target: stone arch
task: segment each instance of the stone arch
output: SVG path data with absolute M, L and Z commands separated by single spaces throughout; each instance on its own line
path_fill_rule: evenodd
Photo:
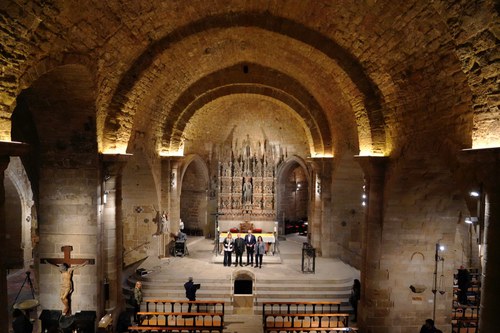
M 209 182 L 210 180 L 208 168 L 204 160 L 198 155 L 193 154 L 186 157 L 182 163 L 179 172 L 179 179 L 180 217 L 184 224 L 186 234 L 204 235 L 209 232 L 208 221 L 208 205 L 207 192 L 209 189 Z
M 57 58 L 54 56 L 43 58 L 28 68 L 19 78 L 19 84 L 17 85 L 16 96 L 20 96 L 24 90 L 28 89 L 32 86 L 45 75 L 50 75 L 51 72 L 62 67 L 71 66 L 81 67 L 85 68 L 92 77 L 91 81 L 95 83 L 94 79 L 96 70 L 95 64 L 88 55 L 68 53 Z M 16 101 L 9 106 L 12 113 L 18 105 L 18 98 Z M 14 140 L 10 131 L 10 138 L 4 138 Z
M 142 77 L 154 63 L 155 59 L 174 44 L 189 36 L 211 29 L 222 29 L 240 26 L 249 27 L 255 27 L 283 35 L 306 44 L 321 52 L 334 60 L 353 82 L 356 87 L 364 97 L 363 103 L 367 111 L 367 116 L 372 137 L 373 149 L 377 151 L 384 151 L 385 139 L 385 129 L 384 118 L 382 114 L 382 100 L 380 92 L 372 80 L 368 77 L 360 63 L 346 50 L 334 41 L 318 32 L 301 24 L 285 18 L 274 16 L 269 13 L 246 12 L 234 13 L 209 16 L 181 27 L 155 42 L 138 57 L 123 76 L 116 89 L 110 103 L 110 111 L 105 118 L 103 128 L 103 141 L 102 145 L 104 149 L 118 149 L 117 144 L 125 145 L 130 136 L 128 124 L 134 116 L 134 110 L 123 110 L 129 99 L 129 94 L 138 83 L 138 78 Z
M 282 72 L 256 64 L 245 63 L 232 66 L 213 73 L 201 79 L 183 92 L 175 102 L 163 126 L 163 132 L 162 145 L 170 151 L 177 151 L 182 143 L 182 135 L 186 125 L 197 110 L 207 103 L 222 96 L 241 93 L 250 94 L 261 94 L 278 100 L 293 109 L 302 121 L 309 138 L 310 154 L 328 155 L 332 154 L 332 137 L 328 121 L 319 103 L 305 87 L 298 81 Z M 252 75 L 248 76 L 240 69 L 244 66 L 252 67 Z
M 279 233 L 284 234 L 287 232 L 287 228 L 286 221 L 292 222 L 296 222 L 301 219 L 309 219 L 310 190 L 314 187 L 311 181 L 309 168 L 305 160 L 297 156 L 291 156 L 280 165 L 277 171 L 277 215 L 279 223 Z M 296 169 L 302 175 L 294 185 L 289 182 L 290 176 L 295 172 Z M 300 227 L 296 226 L 297 230 Z
M 36 210 L 34 206 L 33 194 L 30 182 L 19 157 L 11 157 L 9 165 L 5 172 L 5 192 L 6 199 L 11 198 L 18 199 L 20 211 L 18 215 L 10 209 L 6 211 L 7 215 L 6 222 L 7 220 L 9 225 L 14 224 L 16 229 L 19 224 L 21 228 L 20 240 L 18 244 L 23 252 L 22 256 L 23 260 L 23 268 L 28 266 L 32 259 L 32 250 L 36 244 L 32 243 L 31 235 L 37 228 Z
M 253 314 L 253 309 L 255 289 L 256 279 L 255 273 L 249 270 L 245 269 L 241 269 L 233 271 L 231 280 L 233 281 L 232 291 L 233 307 L 233 312 L 240 314 Z

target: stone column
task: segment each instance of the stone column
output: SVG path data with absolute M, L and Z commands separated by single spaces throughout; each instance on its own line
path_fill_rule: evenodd
M 9 319 L 8 321 L 10 305 L 8 301 L 7 292 L 7 264 L 5 255 L 0 255 L 0 304 L 3 304 L 0 308 L 0 331 L 5 332 L 9 332 Z M 0 156 L 0 183 L 1 181 L 0 190 L 0 241 L 3 242 L 6 240 L 6 229 L 5 206 L 5 198 L 4 177 L 4 172 L 8 166 L 10 160 L 9 156 Z
M 179 175 L 179 171 L 180 161 L 178 157 L 170 157 L 169 159 L 168 168 L 162 168 L 162 179 L 168 180 L 169 192 L 170 193 L 168 205 L 171 217 L 170 222 L 170 231 L 174 233 L 179 231 L 180 211 L 180 185 L 181 176 Z
M 315 158 L 313 161 L 313 167 L 311 172 L 309 172 L 310 177 L 309 180 L 310 201 L 308 215 L 308 240 L 315 249 L 318 256 L 322 256 L 323 254 L 330 255 L 332 254 L 330 249 L 332 241 L 331 219 L 332 205 L 332 180 L 333 158 Z
M 483 253 L 482 278 L 479 329 L 483 332 L 493 332 L 497 330 L 498 324 L 498 310 L 500 307 L 500 264 L 500 241 L 500 148 L 494 148 L 490 149 L 479 149 L 465 150 L 462 157 L 462 161 L 466 164 L 467 173 L 475 176 L 476 185 L 482 184 L 483 193 L 481 195 L 484 199 L 484 215 L 480 217 L 484 219 L 484 236 L 482 240 Z
M 169 256 L 168 247 L 170 240 L 170 233 L 174 233 L 179 230 L 180 212 L 180 199 L 178 190 L 179 186 L 178 179 L 179 179 L 178 170 L 179 162 L 179 157 L 162 157 L 161 162 L 161 187 L 162 191 L 161 201 L 161 205 L 168 213 L 168 232 L 164 235 L 162 244 L 165 258 Z
M 383 309 L 387 308 L 389 300 L 388 291 L 380 287 L 387 278 L 380 270 L 383 217 L 384 191 L 386 165 L 389 158 L 385 157 L 362 157 L 360 156 L 355 158 L 363 170 L 365 178 L 366 193 L 368 193 L 365 220 L 362 226 L 362 252 L 361 275 L 361 299 L 358 306 L 358 316 L 359 326 L 363 328 L 370 327 L 375 323 L 380 326 L 380 320 L 385 319 L 377 317 L 377 313 L 384 313 Z
M 10 156 L 19 156 L 28 151 L 28 145 L 15 143 L 4 142 L 0 142 L 0 242 L 6 242 L 6 232 L 5 199 L 4 176 L 4 172 L 8 167 L 10 160 Z M 10 328 L 9 325 L 9 312 L 11 304 L 8 301 L 7 278 L 7 270 L 9 267 L 9 263 L 5 254 L 0 255 L 0 332 L 8 332 Z M 13 223 L 22 223 L 22 221 L 10 221 Z
M 107 279 L 109 283 L 109 301 L 107 305 L 106 312 L 112 312 L 114 318 L 118 318 L 119 313 L 124 310 L 125 304 L 123 298 L 121 278 L 122 274 L 123 258 L 123 224 L 122 201 L 122 171 L 130 155 L 102 155 L 102 164 L 104 181 L 103 188 L 103 200 L 101 241 L 102 251 L 102 267 L 104 275 L 101 278 L 101 285 L 104 285 L 104 279 Z

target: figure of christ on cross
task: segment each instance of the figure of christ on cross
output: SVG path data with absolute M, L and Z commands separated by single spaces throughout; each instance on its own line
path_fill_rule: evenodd
M 64 307 L 62 314 L 66 316 L 71 315 L 71 295 L 74 289 L 73 284 L 73 274 L 75 270 L 84 266 L 88 264 L 94 264 L 94 259 L 75 259 L 70 257 L 70 253 L 73 249 L 72 246 L 63 246 L 60 251 L 64 252 L 64 258 L 52 259 L 41 259 L 41 263 L 47 263 L 52 265 L 56 267 L 60 270 L 61 275 L 60 296 L 61 302 L 63 303 Z

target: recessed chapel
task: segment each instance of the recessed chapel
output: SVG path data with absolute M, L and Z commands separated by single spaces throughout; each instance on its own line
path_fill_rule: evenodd
M 124 285 L 129 267 L 151 270 L 170 259 L 169 267 L 187 269 L 185 262 L 196 256 L 194 245 L 175 262 L 178 232 L 186 233 L 188 241 L 213 242 L 215 257 L 206 263 L 222 270 L 219 248 L 227 232 L 263 234 L 268 253 L 277 253 L 277 244 L 296 232 L 315 253 L 317 271 L 323 260 L 338 260 L 359 273 L 361 288 L 356 327 L 361 332 L 416 333 L 428 317 L 445 333 L 456 332 L 456 272 L 461 265 L 475 273 L 478 291 L 471 303 L 476 318 L 468 332 L 496 333 L 500 303 L 500 4 L 492 0 L 360 0 L 356 1 L 230 0 L 104 0 L 1 0 L 0 5 L 0 143 L 2 184 L 0 194 L 0 305 L 0 332 L 12 332 L 12 299 L 20 285 L 9 282 L 13 276 L 31 272 L 36 305 L 31 314 L 37 331 L 43 330 L 38 318 L 44 310 L 64 310 L 59 294 L 61 272 L 52 265 L 68 264 L 72 277 L 71 310 L 96 313 L 95 328 L 106 313 L 116 319 L 126 309 L 128 300 Z M 288 260 L 283 256 L 273 265 L 265 256 L 263 269 L 256 269 L 261 279 Z M 239 274 L 250 281 L 254 273 Z M 347 304 L 348 295 L 335 299 Z M 146 296 L 154 297 L 154 291 L 145 289 Z

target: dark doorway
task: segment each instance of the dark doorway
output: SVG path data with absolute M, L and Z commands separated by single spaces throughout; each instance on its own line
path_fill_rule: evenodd
M 234 294 L 252 294 L 252 290 L 253 290 L 252 286 L 253 286 L 252 280 L 235 280 L 234 285 Z

